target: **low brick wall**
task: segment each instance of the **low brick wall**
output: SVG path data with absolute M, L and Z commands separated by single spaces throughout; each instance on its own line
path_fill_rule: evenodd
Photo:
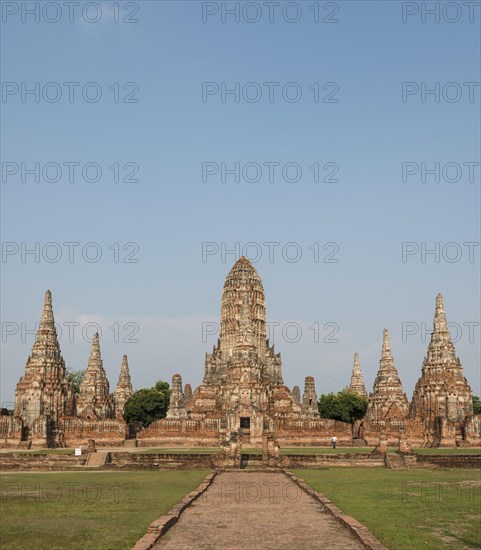
M 0 470 L 5 471 L 23 471 L 40 470 L 44 471 L 53 470 L 70 470 L 83 469 L 86 463 L 88 455 L 85 454 L 81 456 L 58 454 L 15 453 L 0 453 Z
M 425 455 L 417 454 L 416 457 L 417 465 L 422 466 L 435 466 L 445 468 L 476 468 L 481 469 L 481 454 L 477 455 L 475 454 L 453 455 Z
M 223 454 L 193 454 L 171 453 L 140 453 L 118 452 L 114 451 L 110 453 L 110 462 L 104 466 L 103 469 L 140 470 L 165 469 L 212 469 L 220 466 L 223 460 Z
M 291 455 L 281 455 L 281 464 L 283 468 L 316 468 L 339 467 L 385 467 L 384 455 L 364 453 L 339 453 L 341 454 Z
M 213 469 L 225 467 L 223 453 L 209 454 L 163 453 L 150 453 L 119 451 L 111 451 L 106 464 L 99 468 L 109 470 L 144 470 L 167 469 Z M 72 454 L 47 454 L 6 452 L 0 454 L 0 471 L 29 471 L 80 470 L 85 468 L 88 455 L 76 456 Z M 365 453 L 339 453 L 341 454 L 281 455 L 280 466 L 284 468 L 300 468 L 359 467 L 385 467 L 384 455 Z M 419 455 L 414 453 L 409 455 L 409 468 L 481 468 L 481 455 L 470 454 L 458 455 Z M 242 460 L 247 465 L 251 464 L 262 465 L 262 455 L 243 453 Z
M 137 443 L 138 447 L 165 447 L 169 448 L 176 447 L 182 448 L 203 447 L 219 447 L 219 437 L 210 437 L 204 436 L 197 438 L 193 435 L 193 436 L 177 434 L 150 435 L 139 432 L 137 435 Z
M 100 449 L 105 448 L 119 447 L 123 447 L 125 439 L 120 437 L 118 438 L 112 438 L 108 437 L 104 438 L 98 436 L 98 433 L 96 437 L 88 438 L 83 437 L 75 438 L 66 438 L 64 441 L 66 448 L 71 448 L 82 447 L 87 448 L 89 439 L 94 439 L 96 448 Z
M 147 470 L 170 469 L 214 469 L 223 465 L 223 453 L 212 455 L 204 454 L 150 453 L 133 453 L 112 451 L 108 453 L 107 463 L 98 468 L 104 470 Z M 32 471 L 37 470 L 44 471 L 84 469 L 87 462 L 87 454 L 80 456 L 56 454 L 16 453 L 0 453 L 0 471 Z
M 214 447 L 219 445 L 219 435 L 220 421 L 209 422 L 205 421 L 186 419 L 171 419 L 166 418 L 155 421 L 147 427 L 137 432 L 138 445 L 155 447 L 160 446 L 175 446 L 184 447 L 203 446 Z
M 331 435 L 307 435 L 304 437 L 298 434 L 289 434 L 281 433 L 278 437 L 276 433 L 276 440 L 282 448 L 287 447 L 331 447 Z M 353 443 L 352 436 L 341 436 L 338 437 L 337 444 L 338 447 L 352 447 Z
M 0 439 L 0 449 L 18 449 L 20 444 L 21 444 L 21 436 L 14 438 L 4 438 Z

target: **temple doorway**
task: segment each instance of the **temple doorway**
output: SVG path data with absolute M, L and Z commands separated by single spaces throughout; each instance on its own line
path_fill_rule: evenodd
M 240 417 L 240 428 L 242 428 L 244 430 L 250 430 L 250 417 Z

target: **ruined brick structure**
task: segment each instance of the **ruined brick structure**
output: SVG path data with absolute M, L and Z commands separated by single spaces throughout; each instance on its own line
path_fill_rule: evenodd
M 294 386 L 292 391 L 293 399 L 294 399 L 296 403 L 300 404 L 301 402 L 300 389 L 298 385 Z
M 425 416 L 416 390 L 410 414 L 409 403 L 394 363 L 388 331 L 384 330 L 381 357 L 373 389 L 368 397 L 356 352 L 349 390 L 369 399 L 366 417 L 353 425 L 319 417 L 314 379 L 307 376 L 302 399 L 298 385 L 291 392 L 283 383 L 280 356 L 266 338 L 264 291 L 260 277 L 249 261 L 244 257 L 237 261 L 227 276 L 222 295 L 220 337 L 211 354 L 206 354 L 203 383 L 194 391 L 183 392 L 180 374 L 173 377 L 173 391 L 167 418 L 156 422 L 138 434 L 141 444 L 191 444 L 212 445 L 219 440 L 224 447 L 237 438 L 241 427 L 243 444 L 265 445 L 267 441 L 275 441 L 283 445 L 305 445 L 328 444 L 332 435 L 337 435 L 339 444 L 363 444 L 378 445 L 380 440 L 406 448 L 409 442 L 418 446 L 443 444 L 443 439 L 427 436 L 429 430 L 457 435 L 444 441 L 452 444 L 479 444 L 480 416 L 469 416 L 470 409 L 461 407 L 461 403 L 471 402 L 471 394 L 458 366 L 453 376 L 457 380 L 455 400 L 454 390 L 442 400 L 438 394 L 439 402 L 445 404 L 438 418 L 432 422 Z M 445 330 L 442 324 L 435 320 L 435 334 Z M 428 363 L 432 361 L 433 352 L 428 351 Z M 432 384 L 439 386 L 439 376 Z
M 74 446 L 86 443 L 88 439 L 95 439 L 101 442 L 112 444 L 121 444 L 127 432 L 127 427 L 123 419 L 114 420 L 115 409 L 114 398 L 109 392 L 109 386 L 101 360 L 98 334 L 94 338 L 90 358 L 80 390 L 80 394 L 76 394 L 67 378 L 65 363 L 62 357 L 58 340 L 53 313 L 51 292 L 47 290 L 41 318 L 34 345 L 26 364 L 25 371 L 16 387 L 14 417 L 0 417 L 0 446 L 20 445 L 25 442 L 34 447 L 51 447 Z
M 313 377 L 309 376 L 305 380 L 305 386 L 302 401 L 302 405 L 301 410 L 304 415 L 309 418 L 314 418 L 314 419 L 319 417 L 318 404 L 318 400 L 315 388 L 315 382 Z
M 77 402 L 77 415 L 81 418 L 90 419 L 110 419 L 114 417 L 114 401 L 113 397 L 110 393 L 110 388 L 106 373 L 103 367 L 100 350 L 99 336 L 97 332 L 93 339 L 92 346 L 87 368 L 85 372 L 80 386 L 80 390 Z
M 348 390 L 355 393 L 364 398 L 368 397 L 362 373 L 360 366 L 359 356 L 357 352 L 354 355 L 354 363 L 352 372 L 351 376 L 351 380 Z
M 376 445 L 381 439 L 391 445 L 406 444 L 419 447 L 458 446 L 479 446 L 481 442 L 481 415 L 473 415 L 472 391 L 464 376 L 460 360 L 456 356 L 445 314 L 442 295 L 438 293 L 430 343 L 422 367 L 421 376 L 416 385 L 411 403 L 409 404 L 393 362 L 388 333 L 385 329 L 380 366 L 369 401 L 366 417 L 361 423 L 360 436 L 369 444 Z
M 192 397 L 192 389 L 190 384 L 185 384 L 184 392 L 185 400 L 187 401 L 191 399 Z
M 185 407 L 185 397 L 184 393 L 182 389 L 182 380 L 180 374 L 174 374 L 172 378 L 172 383 L 170 397 L 169 407 L 167 413 L 167 418 L 171 418 L 178 419 L 187 417 L 187 411 Z
M 120 373 L 117 385 L 114 394 L 114 400 L 116 416 L 123 419 L 123 415 L 125 404 L 129 397 L 134 393 L 129 370 L 127 354 L 123 356 Z
M 25 372 L 18 383 L 16 390 L 14 416 L 20 418 L 22 422 L 22 439 L 31 440 L 32 444 L 40 446 L 47 445 L 61 444 L 63 437 L 62 431 L 58 421 L 60 417 L 73 415 L 75 408 L 75 396 L 72 388 L 66 378 L 66 370 L 59 346 L 53 313 L 51 292 L 48 290 L 45 295 L 45 301 L 35 342 L 25 367 Z
M 368 408 L 366 414 L 366 420 L 402 419 L 407 418 L 409 407 L 408 399 L 404 391 L 397 371 L 394 365 L 394 360 L 392 355 L 388 330 L 384 328 L 381 358 L 379 364 L 379 369 L 374 383 L 373 392 L 369 395 Z
M 398 373 L 394 365 L 388 330 L 384 328 L 381 356 L 378 372 L 374 382 L 373 392 L 369 394 L 368 407 L 360 436 L 371 444 L 375 444 L 380 436 L 386 437 L 389 443 L 394 444 L 407 428 L 406 422 L 409 410 L 408 398 L 404 392 Z
M 472 391 L 464 375 L 461 363 L 455 352 L 447 322 L 442 295 L 437 294 L 433 330 L 425 359 L 422 366 L 421 376 L 416 385 L 410 407 L 410 418 L 418 419 L 423 425 L 424 446 L 454 446 L 456 442 L 468 440 L 474 441 L 479 435 L 479 419 L 473 418 Z
M 303 395 L 297 385 L 291 391 L 283 383 L 281 357 L 267 339 L 264 289 L 258 273 L 246 258 L 242 257 L 234 265 L 226 278 L 222 294 L 220 336 L 211 353 L 206 353 L 203 381 L 193 392 L 189 383 L 183 388 L 180 374 L 173 375 L 169 407 L 166 417 L 137 432 L 138 445 L 172 446 L 221 446 L 225 449 L 246 445 L 262 446 L 272 459 L 278 454 L 279 446 L 328 445 L 332 436 L 337 435 L 339 445 L 374 445 L 380 448 L 394 444 L 404 452 L 411 446 L 481 446 L 481 415 L 473 415 L 471 389 L 464 376 L 449 333 L 441 294 L 437 297 L 433 331 L 419 380 L 409 403 L 394 363 L 388 331 L 384 330 L 381 358 L 365 418 L 353 424 L 319 418 L 314 378 L 306 376 Z M 100 445 L 121 445 L 127 437 L 128 429 L 122 415 L 126 400 L 133 392 L 127 358 L 123 357 L 118 384 L 113 395 L 102 363 L 99 337 L 95 334 L 88 364 L 78 395 L 68 381 L 57 338 L 52 309 L 51 294 L 47 290 L 42 316 L 33 349 L 17 387 L 14 416 L 0 415 L 0 447 L 15 447 L 27 443 L 36 446 L 77 446 L 92 438 Z M 349 389 L 364 397 L 368 396 L 356 352 Z
M 264 432 L 286 432 L 295 439 L 312 442 L 313 428 L 305 432 L 302 427 L 309 424 L 310 428 L 325 422 L 319 418 L 313 377 L 306 377 L 304 396 L 301 403 L 298 388 L 294 395 L 283 383 L 281 356 L 267 340 L 264 289 L 258 273 L 246 258 L 242 257 L 235 264 L 226 278 L 222 294 L 220 336 L 211 354 L 206 354 L 203 382 L 187 400 L 182 392 L 182 384 L 180 375 L 173 376 L 173 389 L 167 418 L 156 422 L 137 436 L 144 443 L 168 439 L 179 441 L 188 438 L 196 438 L 204 443 L 218 444 L 220 436 L 228 439 L 241 428 L 244 444 L 262 444 Z

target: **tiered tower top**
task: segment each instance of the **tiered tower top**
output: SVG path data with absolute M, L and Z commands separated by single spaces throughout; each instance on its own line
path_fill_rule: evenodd
M 130 375 L 127 355 L 124 354 L 123 356 L 120 373 L 117 385 L 114 393 L 117 394 L 127 392 L 130 396 L 133 392 L 133 388 Z
M 422 414 L 426 418 L 433 415 L 435 407 L 427 402 L 432 400 L 445 404 L 448 397 L 456 396 L 459 407 L 465 409 L 465 414 L 472 414 L 472 392 L 464 376 L 461 363 L 456 353 L 448 328 L 442 294 L 437 294 L 432 334 L 423 363 L 421 376 L 416 385 L 411 406 L 411 413 L 418 416 Z
M 52 298 L 50 290 L 46 290 L 45 299 L 41 317 L 38 329 L 36 333 L 36 338 L 26 369 L 26 375 L 29 375 L 29 370 L 33 368 L 49 366 L 57 371 L 54 376 L 60 380 L 64 379 L 65 373 L 65 364 L 61 354 L 60 347 L 58 342 L 57 335 L 52 307 Z
M 101 396 L 107 398 L 109 395 L 109 382 L 106 375 L 101 357 L 99 338 L 99 334 L 95 333 L 93 340 L 87 368 L 80 386 L 80 397 L 93 396 Z
M 379 364 L 379 369 L 374 384 L 374 394 L 384 394 L 392 396 L 397 394 L 402 395 L 403 391 L 401 382 L 397 371 L 394 365 L 394 360 L 392 354 L 390 343 L 389 333 L 387 329 L 384 329 L 383 334 L 383 340 L 381 356 Z
M 220 349 L 226 358 L 231 356 L 236 345 L 240 343 L 239 338 L 245 339 L 263 355 L 266 348 L 266 319 L 264 290 L 260 276 L 247 258 L 243 256 L 233 266 L 226 278 L 222 294 L 220 340 Z
M 349 389 L 350 391 L 359 395 L 363 397 L 367 398 L 367 393 L 364 382 L 360 366 L 359 357 L 357 351 L 354 355 L 354 362 Z
M 444 376 L 447 371 L 450 370 L 455 379 L 462 381 L 464 379 L 460 362 L 456 355 L 449 330 L 444 307 L 442 294 L 439 293 L 436 298 L 436 303 L 432 334 L 422 369 L 422 375 L 427 375 L 431 378 L 436 378 L 440 375 Z

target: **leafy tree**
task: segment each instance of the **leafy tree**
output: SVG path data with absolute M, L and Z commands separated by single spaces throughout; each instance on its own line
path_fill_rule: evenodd
M 67 379 L 71 384 L 73 388 L 75 393 L 79 393 L 80 391 L 80 385 L 83 379 L 85 373 L 85 369 L 70 371 L 67 369 L 66 371 Z
M 479 396 L 473 396 L 473 413 L 476 414 L 481 414 L 481 400 Z
M 157 381 L 154 387 L 154 389 L 162 393 L 169 392 L 169 398 L 170 396 L 170 386 L 168 382 L 162 381 Z
M 165 417 L 169 405 L 170 393 L 168 382 L 158 381 L 154 387 L 141 389 L 135 392 L 126 402 L 123 416 L 127 423 L 140 422 L 144 428 L 148 426 L 154 421 Z
M 336 394 L 332 393 L 321 395 L 318 402 L 319 413 L 322 418 L 328 418 L 352 423 L 365 415 L 367 408 L 367 400 L 355 393 L 348 390 L 344 390 Z
M 318 404 L 319 413 L 322 418 L 326 418 L 341 419 L 342 413 L 339 400 L 336 394 L 332 393 L 327 394 L 323 394 L 319 397 Z

